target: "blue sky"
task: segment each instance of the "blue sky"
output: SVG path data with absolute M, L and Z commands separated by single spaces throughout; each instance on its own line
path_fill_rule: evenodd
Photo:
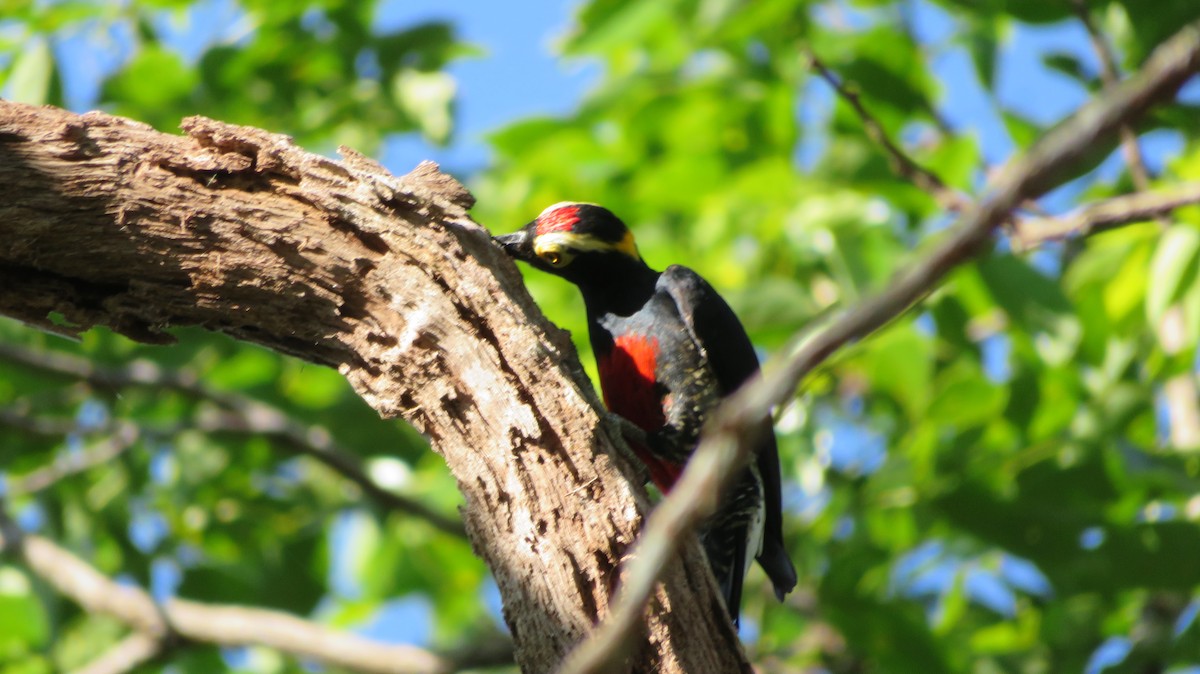
M 403 174 L 422 159 L 433 159 L 458 175 L 483 166 L 488 158 L 485 135 L 507 123 L 527 116 L 564 114 L 570 111 L 600 74 L 597 68 L 584 63 L 565 64 L 556 57 L 552 43 L 569 28 L 576 3 L 551 0 L 525 0 L 519 13 L 508 3 L 483 1 L 449 3 L 426 0 L 385 0 L 379 13 L 383 27 L 402 26 L 422 21 L 446 20 L 455 25 L 461 39 L 482 48 L 485 55 L 454 63 L 450 69 L 459 86 L 455 139 L 450 147 L 439 148 L 410 135 L 389 141 L 379 159 L 392 170 Z

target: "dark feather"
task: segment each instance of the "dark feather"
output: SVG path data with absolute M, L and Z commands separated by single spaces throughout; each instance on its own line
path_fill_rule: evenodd
M 694 341 L 705 355 L 715 373 L 723 397 L 729 395 L 754 375 L 759 369 L 758 359 L 748 336 L 736 315 L 722 297 L 699 275 L 687 267 L 672 265 L 662 272 L 658 286 L 668 292 L 674 300 Z M 766 417 L 761 421 L 759 446 L 756 455 L 756 464 L 762 480 L 765 511 L 763 547 L 757 559 L 772 582 L 777 596 L 781 599 L 795 587 L 797 576 L 783 543 L 781 514 L 782 508 L 781 483 L 777 445 L 770 418 Z

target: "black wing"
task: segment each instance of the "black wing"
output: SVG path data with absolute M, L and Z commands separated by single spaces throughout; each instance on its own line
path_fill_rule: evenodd
M 758 371 L 759 365 L 752 343 L 734 312 L 719 294 L 701 277 L 691 269 L 673 264 L 662 273 L 658 285 L 673 298 L 695 342 L 707 358 L 716 375 L 723 397 L 733 392 Z M 758 561 L 772 581 L 777 597 L 781 600 L 795 585 L 797 576 L 783 543 L 782 527 L 781 480 L 777 446 L 770 418 L 764 416 L 760 442 L 756 455 L 756 463 L 763 485 L 765 515 L 762 550 L 758 556 Z M 732 613 L 738 608 L 730 607 Z
M 663 272 L 657 285 L 670 294 L 691 334 L 692 339 L 706 356 L 716 375 L 723 396 L 731 393 L 759 370 L 759 364 L 755 351 L 742 325 L 728 304 L 702 277 L 687 267 L 672 265 Z

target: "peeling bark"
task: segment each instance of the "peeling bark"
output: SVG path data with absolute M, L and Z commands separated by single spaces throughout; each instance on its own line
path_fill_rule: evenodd
M 184 120 L 185 137 L 160 133 L 145 125 L 100 113 L 81 114 L 0 102 L 0 312 L 52 332 L 76 334 L 101 324 L 142 342 L 169 343 L 171 326 L 198 325 L 337 369 L 383 417 L 403 417 L 427 435 L 456 478 L 467 502 L 462 513 L 475 550 L 494 571 L 523 671 L 549 672 L 607 610 L 618 568 L 648 509 L 645 495 L 598 414 L 602 409 L 566 335 L 548 323 L 527 294 L 513 265 L 466 214 L 473 200 L 463 187 L 428 163 L 398 179 L 364 156 L 343 148 L 341 162 L 304 152 L 283 136 L 197 117 Z M 699 550 L 694 541 L 665 575 L 649 614 L 646 644 L 629 664 L 633 671 L 694 672 L 749 671 Z

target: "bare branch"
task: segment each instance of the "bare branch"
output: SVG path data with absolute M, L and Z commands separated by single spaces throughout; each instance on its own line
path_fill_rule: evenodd
M 207 430 L 233 430 L 267 435 L 296 453 L 311 457 L 340 474 L 382 507 L 421 518 L 439 530 L 460 538 L 467 536 L 462 523 L 431 509 L 421 502 L 386 489 L 373 480 L 361 466 L 353 453 L 339 445 L 326 429 L 294 420 L 280 409 L 242 395 L 214 390 L 200 382 L 198 377 L 187 371 L 168 371 L 147 360 L 137 360 L 120 367 L 104 367 L 64 353 L 49 351 L 38 352 L 9 344 L 0 344 L 0 359 L 46 372 L 82 379 L 99 388 L 119 389 L 137 386 L 176 391 L 192 397 L 216 403 L 226 411 L 218 424 L 209 419 Z M 80 429 L 72 428 L 56 432 L 63 435 Z M 7 418 L 0 411 L 0 423 Z
M 60 436 L 78 432 L 81 430 L 79 425 L 73 421 L 59 418 L 42 417 L 33 415 L 27 405 L 19 404 L 0 408 L 0 425 L 7 426 L 30 434 L 44 436 Z
M 1200 183 L 1188 183 L 1152 192 L 1137 192 L 1090 204 L 1074 213 L 1052 218 L 1041 218 L 1018 221 L 1014 237 L 1014 249 L 1027 250 L 1050 241 L 1085 236 L 1128 224 L 1144 221 L 1167 214 L 1178 208 L 1200 203 Z
M 45 372 L 85 381 L 97 388 L 113 390 L 137 386 L 159 390 L 176 391 L 198 399 L 206 399 L 227 408 L 237 408 L 245 399 L 234 394 L 229 394 L 204 386 L 196 375 L 188 370 L 165 370 L 151 360 L 138 359 L 121 366 L 103 366 L 79 357 L 53 350 L 36 351 L 13 344 L 0 343 L 0 359 Z
M 310 457 L 327 466 L 361 489 L 364 494 L 385 508 L 418 517 L 443 532 L 461 538 L 466 538 L 466 532 L 461 522 L 447 517 L 417 500 L 394 492 L 382 486 L 367 474 L 352 453 L 342 448 L 325 428 L 317 426 L 306 426 L 293 420 L 277 408 L 248 399 L 242 409 L 226 411 L 217 417 L 209 416 L 201 418 L 199 426 L 207 431 L 232 431 L 258 433 L 274 439 L 293 452 Z
M 823 61 L 812 51 L 808 49 L 807 56 L 810 65 L 824 81 L 828 83 L 840 97 L 851 106 L 859 117 L 868 136 L 884 150 L 893 171 L 930 195 L 945 209 L 955 212 L 965 211 L 971 204 L 969 199 L 949 186 L 937 175 L 919 164 L 899 148 L 876 118 L 866 108 L 856 91 L 841 81 Z
M 1076 13 L 1087 32 L 1093 49 L 1101 65 L 1100 78 L 1105 91 L 1119 84 L 1120 75 L 1113 49 L 1093 21 L 1087 6 L 1086 0 L 1073 0 Z M 1130 124 L 1122 124 L 1119 130 L 1122 151 L 1136 191 L 1146 191 L 1149 187 L 1150 179 L 1138 141 L 1137 135 Z
M 1141 73 L 1100 99 L 1086 105 L 1029 150 L 1004 168 L 991 195 L 961 218 L 951 234 L 923 260 L 901 273 L 886 291 L 849 310 L 813 338 L 793 344 L 718 408 L 680 480 L 646 523 L 609 616 L 565 661 L 558 671 L 567 674 L 587 674 L 616 671 L 624 648 L 642 624 L 641 617 L 663 567 L 677 554 L 689 532 L 714 511 L 720 494 L 751 458 L 756 439 L 752 432 L 756 424 L 772 407 L 790 398 L 804 377 L 839 348 L 886 325 L 932 291 L 949 271 L 986 251 L 994 231 L 1025 199 L 1037 197 L 1057 185 L 1055 175 L 1081 157 L 1091 146 L 1163 98 L 1172 96 L 1200 67 L 1200 22 L 1187 26 L 1153 53 Z
M 119 423 L 103 430 L 105 437 L 78 452 L 57 457 L 52 463 L 20 476 L 9 476 L 6 488 L 6 495 L 11 497 L 29 495 L 46 489 L 63 479 L 111 461 L 122 454 L 135 444 L 140 435 L 138 428 L 131 423 Z M 0 426 L 8 426 L 39 434 L 52 435 L 65 435 L 86 430 L 62 421 L 33 418 L 13 408 L 0 408 Z
M 73 554 L 42 537 L 20 533 L 9 519 L 0 518 L 0 550 L 15 550 L 33 573 L 89 612 L 110 616 L 132 628 L 144 637 L 127 648 L 148 650 L 145 640 L 158 644 L 173 635 L 185 640 L 222 646 L 265 646 L 299 658 L 371 674 L 440 674 L 458 669 L 456 660 L 414 646 L 383 644 L 348 633 L 339 632 L 281 612 L 249 607 L 205 604 L 183 599 L 169 599 L 160 606 L 142 589 L 116 583 Z M 492 665 L 511 662 L 511 652 L 500 651 Z M 88 667 L 97 667 L 107 656 Z M 96 669 L 100 671 L 122 671 L 117 669 Z

